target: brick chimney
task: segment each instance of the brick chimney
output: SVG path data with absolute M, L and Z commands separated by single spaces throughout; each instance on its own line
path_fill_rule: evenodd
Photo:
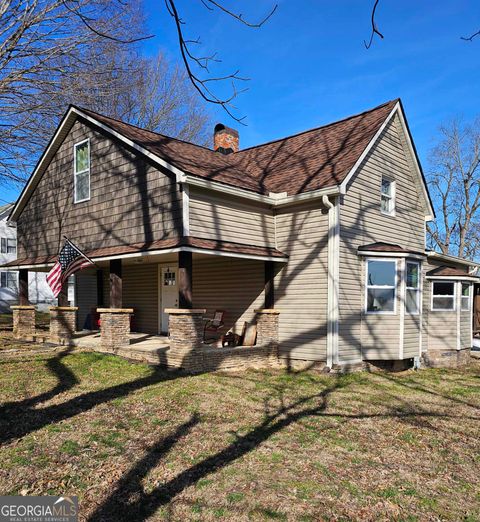
M 214 129 L 214 151 L 217 151 L 223 154 L 229 154 L 233 152 L 238 152 L 239 148 L 239 133 L 234 129 L 228 127 L 218 122 Z

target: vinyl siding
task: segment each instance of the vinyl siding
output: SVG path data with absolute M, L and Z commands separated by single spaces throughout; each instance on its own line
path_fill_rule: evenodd
M 422 351 L 437 350 L 458 350 L 458 320 L 457 309 L 454 311 L 431 311 L 431 298 L 433 281 L 424 279 L 424 305 L 423 324 Z M 471 348 L 472 311 L 460 311 L 460 348 Z M 444 262 L 437 262 L 432 260 L 425 264 L 424 273 L 447 263 Z M 456 282 L 457 287 L 456 289 L 457 293 L 456 308 L 461 306 L 460 298 L 461 284 Z M 447 265 L 465 270 L 465 266 L 452 263 Z
M 263 205 L 248 204 L 243 201 L 215 192 L 207 192 L 194 187 L 190 187 L 190 234 L 195 237 L 242 243 L 260 246 L 275 246 L 275 230 L 272 210 Z
M 158 334 L 159 330 L 158 287 L 158 264 L 125 265 L 122 270 L 123 286 L 123 306 L 126 308 L 133 308 L 134 312 L 133 315 L 132 330 L 145 333 L 154 334 Z
M 82 330 L 86 327 L 86 319 L 92 308 L 97 308 L 97 278 L 96 271 L 85 269 L 75 275 L 75 292 L 76 306 L 78 307 L 77 318 L 77 329 Z
M 400 319 L 398 302 L 396 315 L 364 315 L 365 286 L 364 281 L 364 261 L 356 254 L 359 246 L 376 242 L 396 243 L 403 247 L 418 251 L 424 251 L 424 211 L 419 184 L 412 169 L 412 162 L 398 117 L 395 117 L 387 126 L 351 181 L 340 208 L 340 225 L 339 354 L 340 362 L 351 362 L 360 360 L 370 358 L 388 359 L 399 357 Z M 381 175 L 386 175 L 396 182 L 396 216 L 386 216 L 380 212 Z M 408 320 L 405 333 L 406 352 L 410 354 L 416 341 L 414 323 Z
M 279 329 L 280 347 L 280 355 L 284 358 L 313 361 L 326 360 L 327 312 L 327 286 L 328 232 L 328 212 L 318 203 L 292 207 L 278 211 L 276 217 L 277 248 L 290 256 L 288 263 L 280 268 L 275 278 L 275 308 L 280 311 Z
M 67 135 L 18 219 L 18 258 L 48 255 L 56 255 L 65 235 L 85 250 L 154 240 L 181 234 L 182 224 L 181 196 L 174 178 L 151 165 L 144 159 L 88 125 L 78 120 Z M 73 200 L 73 146 L 86 138 L 90 138 L 91 164 L 91 200 L 75 204 Z
M 232 328 L 237 333 L 241 333 L 244 321 L 253 322 L 255 318 L 254 310 L 264 307 L 264 261 L 234 259 L 211 256 L 203 259 L 193 259 L 193 303 L 195 308 L 207 308 L 207 316 L 212 316 L 215 310 L 226 310 L 224 333 Z

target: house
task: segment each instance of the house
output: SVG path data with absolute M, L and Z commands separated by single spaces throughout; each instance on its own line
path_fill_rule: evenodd
M 433 364 L 458 364 L 467 361 L 472 340 L 472 299 L 476 264 L 425 250 L 425 222 L 434 219 L 434 210 L 401 103 L 398 99 L 337 122 L 254 147 L 240 149 L 238 132 L 219 123 L 214 129 L 213 150 L 157 134 L 75 106 L 69 108 L 9 216 L 18 230 L 18 259 L 6 267 L 20 271 L 21 280 L 30 271 L 45 271 L 50 269 L 66 236 L 76 243 L 97 265 L 76 275 L 76 308 L 63 307 L 52 310 L 54 335 L 62 337 L 84 327 L 97 309 L 101 316 L 101 341 L 112 349 L 128 342 L 129 329 L 152 335 L 170 334 L 164 363 L 194 370 L 248 363 L 248 357 L 275 357 L 293 367 L 357 368 L 372 360 L 399 365 L 420 359 Z M 245 322 L 258 321 L 257 350 L 227 351 L 202 345 L 203 317 L 218 309 L 226 311 L 226 328 L 239 332 Z M 28 309 L 28 296 L 23 291 L 20 302 Z
M 0 207 L 0 265 L 15 261 L 17 254 L 17 249 L 16 228 L 11 226 L 7 226 L 7 219 L 9 214 L 13 208 L 15 204 L 7 204 Z M 49 287 L 46 283 L 45 278 L 45 274 L 32 272 L 29 275 L 29 294 L 31 302 L 36 305 L 39 310 L 47 310 L 49 306 L 56 302 Z M 18 300 L 18 273 L 15 271 L 0 270 L 0 311 L 1 313 L 10 311 L 10 306 L 16 304 Z

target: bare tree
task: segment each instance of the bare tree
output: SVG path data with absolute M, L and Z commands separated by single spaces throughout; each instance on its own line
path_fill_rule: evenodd
M 437 207 L 437 222 L 427 224 L 427 229 L 432 246 L 436 246 L 445 254 L 449 253 L 468 258 L 475 258 L 480 252 L 480 118 L 469 124 L 458 119 L 440 127 L 440 134 L 438 143 L 432 151 L 430 159 L 430 170 L 427 177 L 434 201 Z
M 51 135 L 66 107 L 71 104 L 90 109 L 146 129 L 200 144 L 206 144 L 209 139 L 211 120 L 204 104 L 190 84 L 186 71 L 180 66 L 170 64 L 161 52 L 154 58 L 141 57 L 129 48 L 119 50 L 116 45 L 106 43 L 102 54 L 89 57 L 89 66 L 75 76 L 74 82 L 68 77 L 64 78 L 57 92 L 42 101 L 43 113 L 36 123 L 45 135 Z
M 65 81 L 75 82 L 77 77 L 90 67 L 87 57 L 102 55 L 106 42 L 120 50 L 142 39 L 143 23 L 142 15 L 135 1 L 117 0 L 0 0 L 0 110 L 1 114 L 0 129 L 0 181 L 23 181 L 40 146 L 45 144 L 45 136 L 39 131 L 38 121 L 51 112 L 51 105 L 44 106 L 44 100 L 54 96 Z

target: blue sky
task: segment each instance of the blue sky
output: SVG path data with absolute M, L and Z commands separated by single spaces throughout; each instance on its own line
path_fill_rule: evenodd
M 217 11 L 208 12 L 198 0 L 177 0 L 177 6 L 186 23 L 185 30 L 188 37 L 202 39 L 201 53 L 218 52 L 223 61 L 212 71 L 216 74 L 237 70 L 252 79 L 247 83 L 249 90 L 236 99 L 237 115 L 246 117 L 247 126 L 240 126 L 219 109 L 211 107 L 214 119 L 239 129 L 241 147 L 246 147 L 318 126 L 367 109 L 393 98 L 401 96 L 422 164 L 427 168 L 427 158 L 439 124 L 452 116 L 461 115 L 469 118 L 480 114 L 479 100 L 480 86 L 480 38 L 472 43 L 461 41 L 459 37 L 480 30 L 480 2 L 471 0 L 439 1 L 408 1 L 381 0 L 377 15 L 377 22 L 385 40 L 376 39 L 370 51 L 364 48 L 363 42 L 370 34 L 370 0 L 281 0 L 273 17 L 260 29 L 249 29 Z M 151 31 L 157 36 L 143 44 L 146 55 L 162 51 L 173 61 L 180 60 L 174 26 L 161 0 L 146 0 L 146 11 Z M 242 1 L 228 3 L 252 19 L 262 18 L 276 2 L 268 0 Z M 9 190 L 1 199 L 15 199 L 15 190 Z

